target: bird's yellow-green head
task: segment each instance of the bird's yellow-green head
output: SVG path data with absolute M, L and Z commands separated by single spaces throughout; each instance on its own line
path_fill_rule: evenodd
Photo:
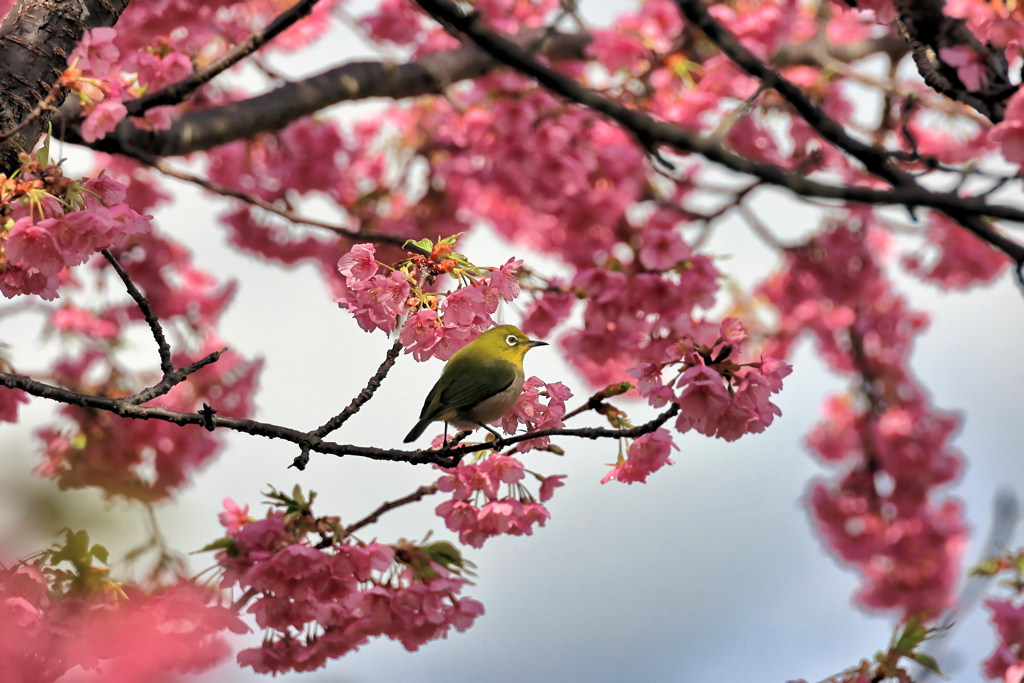
M 511 363 L 521 368 L 525 354 L 532 348 L 547 345 L 546 342 L 532 340 L 514 325 L 501 325 L 482 333 L 478 338 L 456 353 L 452 360 L 458 355 L 464 360 L 478 361 L 481 365 L 497 360 L 503 360 Z

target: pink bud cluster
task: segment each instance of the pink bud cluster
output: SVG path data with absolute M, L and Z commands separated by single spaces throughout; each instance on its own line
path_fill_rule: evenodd
M 862 572 L 865 581 L 857 597 L 866 607 L 902 610 L 906 616 L 927 614 L 932 619 L 952 602 L 965 540 L 965 527 L 958 501 L 940 498 L 938 489 L 954 480 L 960 469 L 960 458 L 949 443 L 959 420 L 935 410 L 906 367 L 913 337 L 925 325 L 924 317 L 907 309 L 884 276 L 875 253 L 878 244 L 869 225 L 854 219 L 834 224 L 803 247 L 788 251 L 785 269 L 769 280 L 762 291 L 780 309 L 781 327 L 769 347 L 782 354 L 803 331 L 814 334 L 825 357 L 836 370 L 856 375 L 857 391 L 828 401 L 823 422 L 809 435 L 809 446 L 825 461 L 844 464 L 837 480 L 814 483 L 809 497 L 819 532 L 837 554 Z
M 453 493 L 453 497 L 436 508 L 436 513 L 445 519 L 447 527 L 458 534 L 461 542 L 479 549 L 487 539 L 500 535 L 532 535 L 534 523 L 543 527 L 551 515 L 541 503 L 548 502 L 555 488 L 563 485 L 564 475 L 545 477 L 535 475 L 542 483 L 539 493 L 539 503 L 519 482 L 526 476 L 522 461 L 510 456 L 492 454 L 477 464 L 463 462 L 451 469 L 438 468 L 448 473 L 438 480 L 437 485 L 440 491 Z M 503 484 L 510 490 L 509 494 L 501 496 Z
M 11 210 L 4 214 L 7 224 L 0 235 L 3 253 L 0 293 L 9 298 L 22 294 L 35 294 L 48 301 L 56 298 L 61 275 L 65 268 L 83 263 L 97 251 L 124 244 L 127 236 L 150 232 L 152 216 L 140 215 L 125 203 L 125 186 L 107 177 L 88 179 L 81 183 L 51 183 L 50 188 L 63 190 L 59 199 L 43 190 L 45 180 L 26 175 L 25 182 L 38 184 L 39 189 L 30 189 L 17 199 L 8 196 L 1 199 Z
M 436 564 L 414 570 L 395 560 L 409 550 L 400 545 L 395 548 L 377 543 L 334 542 L 322 549 L 313 546 L 291 520 L 275 510 L 259 521 L 237 518 L 237 505 L 225 500 L 229 515 L 225 519 L 231 550 L 218 552 L 217 561 L 224 570 L 221 588 L 234 586 L 255 592 L 259 597 L 247 610 L 268 633 L 262 647 L 243 650 L 238 655 L 238 662 L 260 673 L 315 670 L 369 642 L 371 638 L 383 636 L 401 642 L 407 650 L 414 651 L 427 642 L 445 637 L 449 630 L 465 631 L 483 612 L 483 606 L 475 600 L 457 597 L 467 581 Z
M 76 666 L 89 671 L 102 671 L 103 678 L 121 683 L 148 683 L 170 673 L 200 672 L 226 659 L 231 650 L 220 633 L 227 630 L 242 634 L 250 630 L 231 610 L 211 603 L 212 593 L 184 580 L 153 594 L 123 583 L 117 592 L 110 590 L 82 597 L 58 594 L 51 590 L 51 577 L 32 564 L 17 564 L 8 569 L 0 569 L 0 658 L 4 668 L 3 679 L 12 683 L 41 683 L 55 681 Z

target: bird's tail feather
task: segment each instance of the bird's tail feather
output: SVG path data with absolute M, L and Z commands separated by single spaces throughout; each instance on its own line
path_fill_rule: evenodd
M 425 418 L 418 421 L 416 424 L 405 438 L 403 443 L 409 443 L 414 441 L 420 437 L 428 426 L 434 420 Z

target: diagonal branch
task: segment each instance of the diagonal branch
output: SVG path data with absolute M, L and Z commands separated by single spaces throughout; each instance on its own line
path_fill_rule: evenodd
M 826 140 L 836 147 L 845 151 L 865 165 L 868 171 L 895 186 L 914 183 L 912 178 L 890 164 L 887 152 L 881 148 L 863 143 L 849 136 L 841 125 L 828 116 L 807 97 L 803 90 L 763 63 L 709 13 L 701 0 L 675 0 L 682 14 L 697 27 L 726 55 L 750 75 L 760 80 L 765 87 L 774 89 L 788 101 L 802 118 Z
M 351 535 L 356 531 L 377 522 L 382 515 L 389 511 L 411 503 L 416 502 L 429 495 L 437 494 L 438 489 L 436 483 L 431 485 L 419 487 L 415 492 L 402 498 L 392 501 L 384 503 L 371 513 L 364 518 L 350 525 L 345 528 L 345 536 Z
M 101 253 L 112 266 L 124 283 L 129 294 L 141 310 L 157 344 L 160 360 L 160 366 L 165 380 L 172 374 L 174 370 L 171 358 L 171 352 L 158 319 L 154 313 L 151 305 L 147 298 L 143 295 L 132 281 L 130 275 L 125 271 L 117 260 L 108 249 L 104 249 Z
M 322 438 L 341 427 L 348 419 L 358 412 L 361 407 L 371 398 L 395 363 L 403 347 L 402 343 L 396 340 L 391 348 L 387 353 L 385 359 L 367 385 L 352 401 L 345 409 L 311 434 L 317 438 Z
M 785 188 L 798 195 L 877 205 L 902 205 L 909 208 L 924 207 L 939 209 L 981 238 L 1008 254 L 1019 267 L 1024 263 L 1024 247 L 998 233 L 982 218 L 986 216 L 1024 223 L 1024 211 L 1006 205 L 989 205 L 983 199 L 959 196 L 955 194 L 931 192 L 917 185 L 903 185 L 883 190 L 866 187 L 837 186 L 816 182 L 771 164 L 755 162 L 728 151 L 717 142 L 691 133 L 677 125 L 656 120 L 647 115 L 628 108 L 544 65 L 503 36 L 486 28 L 477 14 L 466 14 L 449 0 L 417 0 L 418 4 L 452 32 L 463 33 L 496 59 L 533 78 L 551 91 L 609 117 L 634 134 L 644 148 L 653 151 L 663 144 L 684 153 L 695 153 L 737 172 L 755 176 L 768 183 Z
M 307 16 L 319 0 L 301 0 L 280 14 L 263 30 L 254 32 L 244 41 L 204 68 L 175 83 L 169 85 L 157 91 L 124 103 L 129 116 L 137 116 L 149 109 L 160 106 L 177 104 L 189 98 L 197 89 L 259 49 L 299 20 Z
M 328 230 L 340 236 L 355 240 L 386 243 L 403 246 L 408 240 L 399 236 L 382 233 L 366 233 L 349 229 L 335 224 L 307 217 L 264 200 L 255 194 L 244 192 L 177 169 L 164 161 L 144 152 L 128 148 L 119 153 L 157 170 L 167 176 L 193 184 L 220 195 L 237 199 L 282 217 L 294 223 L 308 225 Z M 419 253 L 422 249 L 410 244 L 406 249 Z
M 140 150 L 158 156 L 178 156 L 209 149 L 235 140 L 253 137 L 263 132 L 279 130 L 294 121 L 337 103 L 375 98 L 401 99 L 420 95 L 441 93 L 445 87 L 460 81 L 480 77 L 491 71 L 499 64 L 478 48 L 470 46 L 446 52 L 438 52 L 405 64 L 370 62 L 349 63 L 297 82 L 286 84 L 266 94 L 221 106 L 177 116 L 168 130 L 150 131 L 139 129 L 131 121 L 122 121 L 112 133 L 94 143 L 85 143 L 77 128 L 82 121 L 72 101 L 61 112 L 67 131 L 65 141 L 109 153 L 122 153 L 128 149 Z M 552 60 L 583 59 L 585 46 L 592 40 L 588 35 L 555 33 L 538 45 L 538 52 Z M 515 40 L 525 46 L 535 44 L 544 31 L 523 31 Z

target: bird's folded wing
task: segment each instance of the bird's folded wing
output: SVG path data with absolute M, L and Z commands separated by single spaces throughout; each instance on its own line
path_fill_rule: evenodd
M 504 391 L 515 382 L 517 371 L 515 364 L 503 360 L 493 361 L 474 371 L 461 372 L 441 393 L 434 412 L 438 416 L 452 410 L 458 410 L 473 407 L 488 398 Z M 453 371 L 458 372 L 460 368 L 453 368 Z

